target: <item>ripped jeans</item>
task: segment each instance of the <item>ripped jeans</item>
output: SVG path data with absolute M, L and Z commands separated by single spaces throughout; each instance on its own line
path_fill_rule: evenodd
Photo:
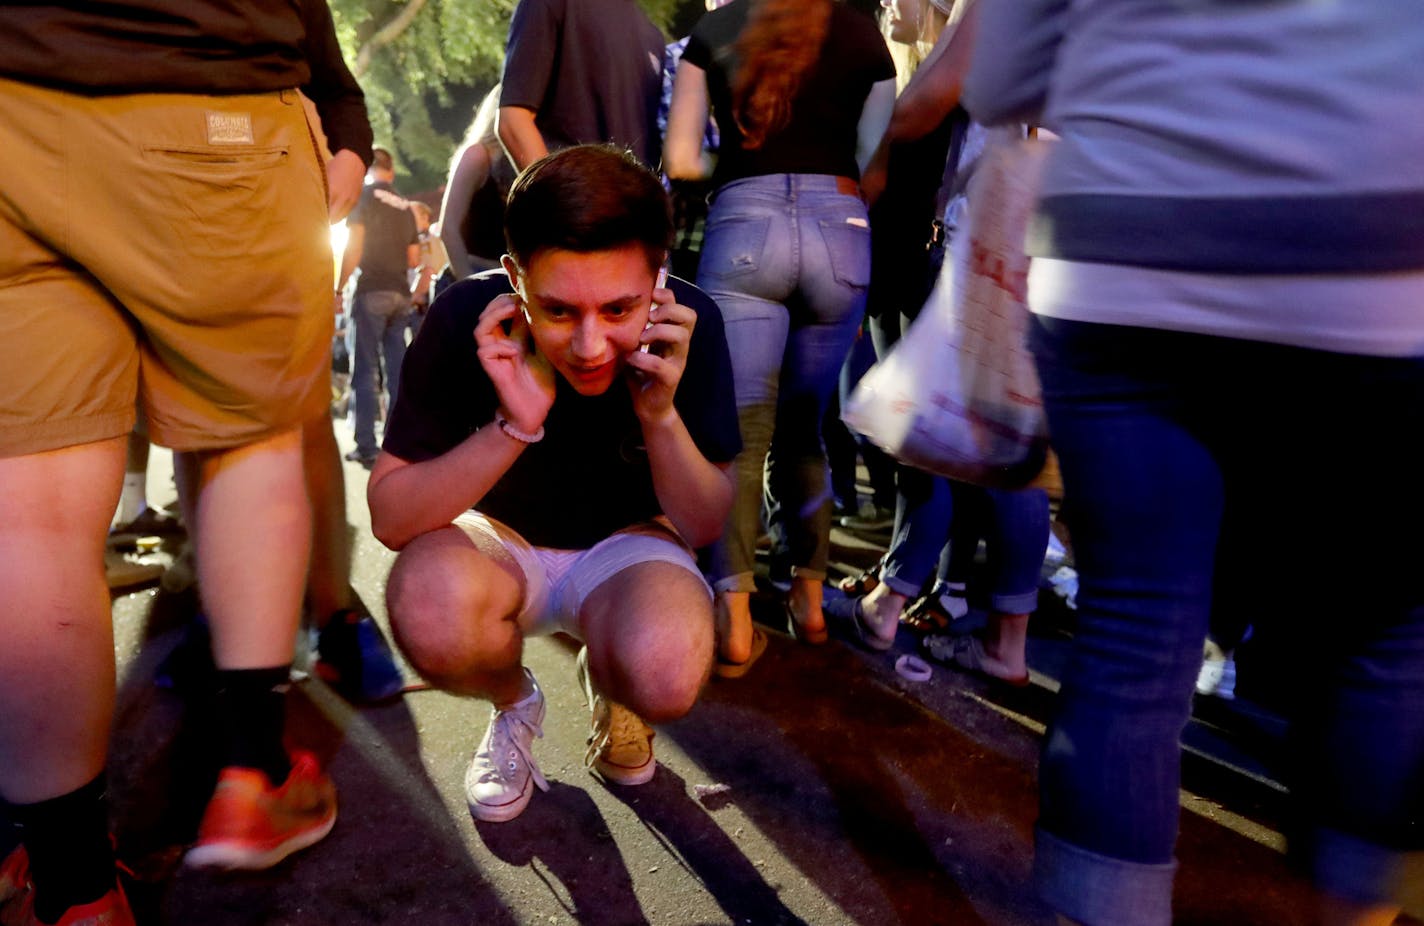
M 736 459 L 736 492 L 728 522 L 712 553 L 712 577 L 717 591 L 753 591 L 754 545 L 759 532 L 764 460 L 770 490 L 780 504 L 793 575 L 805 578 L 825 578 L 833 497 L 820 425 L 863 314 L 870 269 L 870 233 L 865 207 L 850 180 L 827 175 L 777 174 L 746 178 L 728 183 L 717 192 L 709 216 L 697 283 L 717 301 L 724 317 L 744 449 Z

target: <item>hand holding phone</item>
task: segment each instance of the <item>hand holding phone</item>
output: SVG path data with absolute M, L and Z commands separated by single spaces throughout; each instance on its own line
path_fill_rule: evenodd
M 654 290 L 666 288 L 669 271 L 668 263 L 665 261 L 660 268 L 657 275 Z M 651 315 L 657 304 L 654 302 L 650 305 L 649 312 L 649 320 L 645 326 L 645 331 L 653 326 Z M 640 346 L 639 350 L 644 353 L 648 353 L 652 344 L 646 343 Z

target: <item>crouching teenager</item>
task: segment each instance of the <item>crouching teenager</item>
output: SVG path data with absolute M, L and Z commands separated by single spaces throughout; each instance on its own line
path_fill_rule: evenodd
M 690 551 L 719 537 L 732 497 L 730 465 L 740 446 L 727 347 L 717 306 L 695 286 L 676 280 L 655 289 L 672 233 L 668 200 L 657 178 L 630 156 L 605 146 L 578 146 L 547 156 L 520 174 L 507 199 L 505 268 L 461 281 L 437 298 L 407 357 L 401 387 L 368 488 L 373 528 L 379 540 L 400 552 L 388 585 L 388 608 L 396 639 L 415 669 L 441 689 L 493 702 L 492 719 L 467 772 L 466 793 L 473 816 L 484 821 L 508 821 L 523 811 L 536 787 L 548 788 L 530 752 L 545 712 L 544 694 L 521 660 L 525 637 L 563 631 L 583 641 L 577 668 L 593 713 L 588 760 L 606 779 L 623 784 L 643 784 L 656 770 L 648 723 L 674 719 L 689 711 L 709 673 L 713 650 L 712 598 Z

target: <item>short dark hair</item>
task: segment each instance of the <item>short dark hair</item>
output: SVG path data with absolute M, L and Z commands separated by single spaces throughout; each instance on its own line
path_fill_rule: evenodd
M 393 171 L 394 166 L 393 158 L 389 150 L 378 147 L 374 147 L 372 155 L 372 167 L 388 171 Z
M 506 249 L 522 268 L 541 249 L 554 248 L 587 253 L 638 244 L 647 252 L 650 267 L 657 267 L 672 244 L 673 230 L 670 201 L 659 179 L 631 153 L 607 144 L 568 147 L 538 160 L 519 175 L 511 187 L 505 209 Z

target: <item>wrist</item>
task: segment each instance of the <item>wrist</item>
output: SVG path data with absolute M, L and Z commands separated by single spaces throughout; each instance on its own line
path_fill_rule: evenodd
M 669 406 L 668 408 L 654 413 L 648 413 L 638 412 L 640 424 L 646 438 L 654 433 L 671 429 L 681 421 L 675 407 Z
M 526 429 L 514 423 L 502 412 L 496 412 L 494 423 L 505 435 L 523 444 L 530 444 L 537 443 L 545 437 L 545 430 L 542 424 L 533 429 Z

